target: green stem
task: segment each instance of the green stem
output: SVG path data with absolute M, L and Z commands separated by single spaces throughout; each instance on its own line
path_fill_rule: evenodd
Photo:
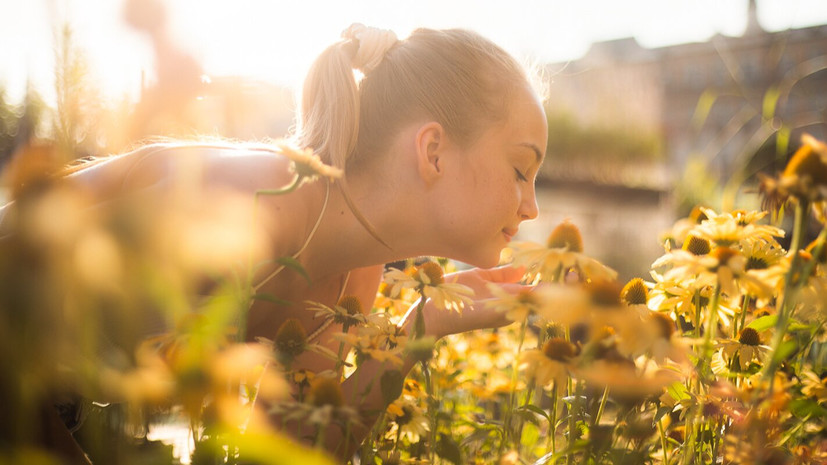
M 703 351 L 698 363 L 700 367 L 699 371 L 703 379 L 711 376 L 710 362 L 712 354 L 712 341 L 716 338 L 718 314 L 718 304 L 721 290 L 720 283 L 716 283 L 713 296 L 709 308 L 709 315 L 707 327 L 704 337 Z
M 663 425 L 663 419 L 657 421 L 660 438 L 663 456 L 663 465 L 669 465 L 669 458 L 668 454 L 666 437 L 665 432 Z
M 742 331 L 745 326 L 745 320 L 747 311 L 749 307 L 750 301 L 750 296 L 746 295 L 744 297 L 744 301 L 740 310 L 740 316 L 739 314 L 740 322 L 734 319 L 733 328 L 733 339 L 738 339 L 738 331 Z
M 609 390 L 608 384 L 604 389 L 598 409 L 597 413 L 594 418 L 593 425 L 599 425 L 600 419 L 604 411 L 608 396 Z
M 337 362 L 336 362 L 339 373 L 340 378 L 344 377 L 344 372 L 345 362 L 343 358 L 344 346 L 345 345 L 344 341 L 340 341 L 337 357 Z M 342 332 L 346 334 L 349 329 L 349 324 L 346 322 L 344 322 L 342 328 Z
M 790 268 L 785 277 L 784 291 L 778 305 L 778 315 L 768 360 L 762 371 L 762 379 L 768 381 L 772 379 L 781 361 L 777 359 L 776 355 L 784 339 L 792 310 L 790 302 L 794 301 L 793 296 L 808 280 L 817 260 L 824 246 L 824 242 L 827 237 L 827 228 L 822 229 L 817 239 L 818 245 L 814 251 L 814 258 L 801 269 L 801 260 L 799 253 L 805 232 L 810 205 L 806 202 L 800 202 L 796 205 L 793 235 L 790 250 L 792 257 Z M 773 383 L 769 383 L 771 393 L 773 388 Z
M 553 383 L 551 399 L 552 405 L 549 420 L 549 432 L 547 442 L 547 447 L 553 455 L 556 450 L 556 430 L 558 394 L 558 388 L 557 383 L 555 380 Z
M 281 188 L 275 189 L 265 189 L 256 191 L 255 196 L 257 202 L 259 196 L 264 195 L 283 195 L 291 192 L 297 189 L 301 183 L 304 177 L 296 174 L 293 179 L 289 184 Z
M 503 439 L 500 445 L 500 454 L 502 454 L 504 448 L 513 432 L 510 424 L 513 413 L 515 397 L 516 385 L 518 378 L 518 371 L 516 366 L 512 366 L 511 379 L 508 405 L 506 407 L 503 426 L 504 430 Z M 519 357 L 525 338 L 527 323 L 527 319 L 521 323 L 519 335 L 519 341 L 515 357 L 515 359 Z
M 436 436 L 438 426 L 437 422 L 438 412 L 438 404 L 435 398 L 433 385 L 429 367 L 427 362 L 421 362 L 422 371 L 426 388 L 426 392 L 428 396 L 428 404 L 430 428 L 428 450 L 429 451 L 430 463 L 435 463 Z

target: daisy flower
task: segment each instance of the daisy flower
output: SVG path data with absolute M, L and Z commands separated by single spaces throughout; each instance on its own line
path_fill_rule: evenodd
M 617 272 L 596 260 L 583 254 L 583 242 L 578 228 L 568 220 L 564 220 L 551 233 L 545 245 L 529 242 L 515 242 L 510 245 L 512 265 L 525 267 L 527 281 L 535 283 L 541 281 L 550 282 L 563 280 L 571 269 L 583 280 L 590 279 L 612 280 L 617 276 Z
M 769 206 L 776 207 L 783 205 L 790 196 L 815 203 L 823 203 L 827 197 L 827 145 L 808 134 L 803 134 L 802 139 L 802 145 L 793 155 L 782 173 L 776 178 L 763 177 L 762 181 L 761 190 L 765 195 L 765 201 Z M 823 212 L 823 207 L 816 210 Z
M 389 419 L 392 423 L 391 427 L 386 433 L 386 439 L 394 439 L 398 434 L 400 438 L 405 438 L 411 443 L 416 443 L 430 431 L 429 420 L 423 411 L 417 404 L 415 400 L 407 396 L 403 396 L 390 403 L 386 410 Z
M 402 289 L 411 288 L 417 289 L 427 298 L 431 299 L 436 307 L 445 310 L 452 310 L 460 313 L 465 306 L 472 303 L 470 296 L 474 295 L 473 290 L 467 286 L 457 283 L 446 282 L 442 267 L 436 262 L 428 261 L 413 270 L 411 275 L 397 269 L 392 269 L 385 273 L 384 278 L 386 283 L 391 287 L 390 296 L 394 297 L 398 296 Z
M 337 305 L 330 307 L 320 303 L 312 301 L 305 301 L 308 305 L 307 309 L 315 312 L 314 318 L 322 317 L 325 320 L 332 320 L 333 323 L 339 324 L 345 327 L 351 327 L 366 323 L 366 317 L 361 302 L 358 297 L 350 295 L 345 295 L 340 300 Z
M 287 141 L 282 140 L 276 143 L 279 152 L 291 160 L 291 169 L 299 178 L 300 182 L 312 181 L 319 177 L 326 177 L 332 179 L 341 178 L 343 174 L 342 170 L 325 164 L 314 152 L 311 148 L 300 149 L 288 143 Z
M 757 240 L 762 240 L 767 242 L 774 241 L 776 237 L 783 237 L 785 234 L 783 230 L 777 227 L 758 223 L 768 212 L 747 212 L 740 209 L 730 213 L 717 213 L 710 209 L 702 209 L 707 218 L 700 225 L 692 229 L 691 233 L 707 239 L 717 246 L 731 247 Z
M 526 320 L 530 315 L 538 314 L 543 308 L 551 303 L 552 294 L 549 290 L 549 286 L 540 285 L 532 289 L 525 289 L 521 290 L 515 294 L 506 291 L 500 286 L 490 282 L 487 286 L 493 296 L 494 297 L 486 302 L 486 306 L 494 309 L 505 314 L 506 318 L 511 321 L 522 322 Z
M 716 345 L 716 348 L 720 348 L 722 353 L 730 362 L 736 355 L 738 358 L 740 371 L 746 371 L 749 367 L 750 363 L 754 361 L 760 361 L 763 354 L 770 350 L 770 346 L 762 345 L 758 332 L 754 328 L 746 327 L 741 331 L 737 340 L 730 339 Z
M 815 398 L 816 401 L 821 404 L 827 404 L 827 375 L 820 377 L 810 368 L 806 368 L 802 370 L 800 375 L 802 383 L 802 393 L 807 396 Z
M 563 386 L 566 381 L 573 366 L 573 361 L 577 355 L 577 346 L 562 338 L 551 338 L 544 343 L 542 348 L 528 350 L 520 354 L 519 370 L 524 370 L 529 378 L 535 380 L 538 386 L 549 386 L 552 381 L 558 386 Z
M 388 361 L 400 367 L 402 363 L 401 354 L 405 348 L 399 346 L 392 348 L 388 347 L 386 343 L 386 339 L 373 328 L 362 326 L 357 328 L 356 333 L 336 333 L 332 335 L 334 339 L 345 343 L 353 347 L 357 355 L 357 360 L 374 359 L 381 362 Z

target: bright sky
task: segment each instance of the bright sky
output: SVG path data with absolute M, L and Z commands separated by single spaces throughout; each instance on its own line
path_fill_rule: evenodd
M 322 0 L 167 0 L 171 25 L 178 42 L 202 63 L 208 75 L 242 75 L 290 86 L 299 84 L 312 59 L 353 21 L 393 30 L 402 38 L 416 27 L 462 27 L 476 30 L 519 57 L 544 62 L 563 61 L 581 56 L 592 42 L 634 36 L 642 45 L 650 47 L 705 40 L 716 33 L 739 36 L 746 24 L 747 0 Z M 78 43 L 86 53 L 94 82 L 110 97 L 138 91 L 142 69 L 152 79 L 152 56 L 147 38 L 124 25 L 122 18 L 123 0 L 0 0 L 0 83 L 14 100 L 23 95 L 27 79 L 49 100 L 53 99 L 54 26 L 70 21 Z M 765 29 L 772 31 L 827 23 L 827 0 L 758 0 L 758 20 Z

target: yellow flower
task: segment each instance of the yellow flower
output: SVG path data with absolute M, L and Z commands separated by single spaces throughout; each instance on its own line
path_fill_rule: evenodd
M 526 320 L 529 315 L 538 314 L 544 306 L 551 304 L 551 295 L 548 291 L 548 286 L 540 285 L 532 289 L 525 289 L 521 290 L 515 294 L 503 290 L 501 286 L 490 282 L 487 286 L 494 298 L 486 302 L 486 306 L 495 309 L 500 312 L 505 313 L 506 318 L 512 321 L 522 322 Z
M 827 404 L 827 376 L 820 377 L 809 368 L 806 368 L 801 371 L 802 393 L 807 396 L 815 398 L 816 401 L 821 404 Z
M 674 250 L 662 256 L 652 264 L 652 268 L 658 268 L 668 265 L 673 267 L 664 274 L 664 278 L 674 280 L 685 280 L 690 284 L 690 288 L 695 290 L 719 285 L 722 292 L 732 298 L 738 295 L 741 290 L 747 294 L 759 297 L 771 297 L 772 289 L 758 278 L 746 272 L 747 258 L 738 249 L 722 246 L 717 246 L 707 255 L 698 255 L 682 250 Z
M 757 360 L 760 361 L 761 356 L 768 351 L 770 347 L 762 344 L 758 333 L 754 328 L 746 327 L 741 331 L 737 340 L 730 339 L 717 344 L 715 348 L 720 348 L 723 355 L 725 355 L 727 360 L 730 361 L 736 356 L 738 356 L 740 371 L 746 371 L 749 367 L 750 363 Z
M 809 202 L 813 203 L 813 210 L 823 224 L 827 219 L 824 215 L 825 200 L 827 200 L 827 145 L 808 134 L 802 134 L 802 146 L 794 153 L 783 172 L 776 177 L 760 175 L 760 191 L 763 195 L 762 208 L 778 211 L 791 197 L 796 200 Z
M 419 442 L 422 436 L 429 432 L 430 428 L 428 418 L 417 404 L 414 399 L 404 396 L 397 399 L 387 406 L 388 419 L 393 423 L 390 428 L 386 433 L 386 438 L 391 439 L 395 438 L 397 434 L 413 443 Z
M 598 261 L 583 254 L 583 246 L 579 231 L 573 224 L 566 220 L 552 231 L 546 245 L 529 242 L 514 242 L 510 244 L 512 265 L 525 267 L 527 280 L 534 283 L 541 281 L 547 282 L 560 281 L 566 278 L 568 273 L 573 270 L 583 280 L 589 279 L 612 280 L 617 276 L 617 272 Z
M 784 237 L 784 230 L 770 225 L 764 225 L 758 223 L 768 212 L 748 212 L 739 210 L 729 213 L 717 213 L 710 209 L 703 209 L 707 218 L 698 226 L 692 229 L 692 233 L 709 240 L 715 245 L 720 246 L 732 247 L 756 240 L 762 240 L 768 242 L 774 241 L 774 237 Z
M 356 333 L 336 333 L 332 335 L 335 340 L 342 341 L 353 347 L 357 354 L 357 360 L 368 358 L 377 360 L 381 362 L 388 361 L 400 367 L 403 361 L 400 356 L 405 348 L 399 346 L 392 348 L 387 346 L 387 340 L 374 328 L 362 326 L 357 328 Z
M 337 324 L 350 327 L 366 323 L 366 318 L 361 303 L 356 296 L 347 295 L 342 297 L 337 305 L 333 306 L 332 308 L 320 303 L 311 301 L 305 301 L 309 305 L 306 309 L 316 312 L 314 318 L 322 317 L 326 320 L 330 319 Z
M 467 286 L 453 282 L 446 282 L 442 269 L 438 263 L 429 261 L 416 268 L 411 275 L 396 269 L 392 269 L 385 273 L 384 278 L 386 283 L 391 287 L 390 296 L 394 297 L 398 296 L 402 289 L 413 288 L 420 290 L 427 298 L 431 299 L 436 307 L 445 310 L 452 310 L 460 313 L 465 306 L 473 303 L 470 297 L 474 294 L 473 290 Z
M 341 178 L 343 173 L 341 169 L 324 164 L 311 148 L 300 149 L 291 145 L 286 141 L 283 140 L 276 143 L 278 148 L 281 153 L 291 160 L 291 168 L 296 175 L 302 180 L 311 181 L 320 176 L 332 179 Z
M 661 368 L 649 369 L 641 374 L 634 363 L 628 360 L 620 359 L 598 359 L 577 368 L 574 373 L 574 377 L 583 380 L 590 386 L 598 389 L 608 387 L 613 397 L 631 400 L 637 400 L 660 393 L 667 386 L 681 379 L 681 374 L 670 368 Z
M 573 361 L 577 355 L 577 348 L 570 342 L 562 338 L 552 338 L 545 342 L 541 349 L 527 350 L 520 355 L 520 369 L 526 371 L 528 377 L 535 380 L 538 386 L 549 386 L 553 380 L 558 387 L 564 385 L 573 366 Z

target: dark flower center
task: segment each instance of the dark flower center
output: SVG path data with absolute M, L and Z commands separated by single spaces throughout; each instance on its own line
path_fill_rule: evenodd
M 631 305 L 646 304 L 648 297 L 648 290 L 642 278 L 632 278 L 624 287 L 621 292 L 621 298 L 624 303 Z
M 295 318 L 289 318 L 282 323 L 276 334 L 275 341 L 275 345 L 278 351 L 286 355 L 292 356 L 296 356 L 300 354 L 304 351 L 307 340 L 307 335 L 305 330 L 300 321 Z
M 361 302 L 357 296 L 351 295 L 344 295 L 340 300 L 338 304 L 341 307 L 346 310 L 348 315 L 358 315 L 363 313 L 363 308 Z
M 547 243 L 547 247 L 551 249 L 556 248 L 561 248 L 566 247 L 570 251 L 581 253 L 583 250 L 583 240 L 579 228 L 572 223 L 566 220 L 554 228 L 548 238 Z
M 437 286 L 444 283 L 443 270 L 441 266 L 435 262 L 429 261 L 422 264 L 418 269 L 425 274 L 428 278 L 430 282 L 429 285 L 433 286 Z
M 623 289 L 617 281 L 599 280 L 588 283 L 585 287 L 591 298 L 592 303 L 599 307 L 611 307 L 620 305 L 621 301 L 621 292 Z
M 708 254 L 711 250 L 711 246 L 709 241 L 703 238 L 698 237 L 690 234 L 684 242 L 682 249 L 696 255 L 704 255 Z
M 757 346 L 761 343 L 759 333 L 755 329 L 747 327 L 743 329 L 740 333 L 739 338 L 739 342 L 744 345 Z
M 331 377 L 317 377 L 312 384 L 309 393 L 309 399 L 312 404 L 318 407 L 329 405 L 336 407 L 341 407 L 344 403 L 344 397 L 340 383 L 335 379 Z
M 551 338 L 543 345 L 542 350 L 545 356 L 552 360 L 563 362 L 567 362 L 576 355 L 576 347 L 571 343 L 562 338 Z

